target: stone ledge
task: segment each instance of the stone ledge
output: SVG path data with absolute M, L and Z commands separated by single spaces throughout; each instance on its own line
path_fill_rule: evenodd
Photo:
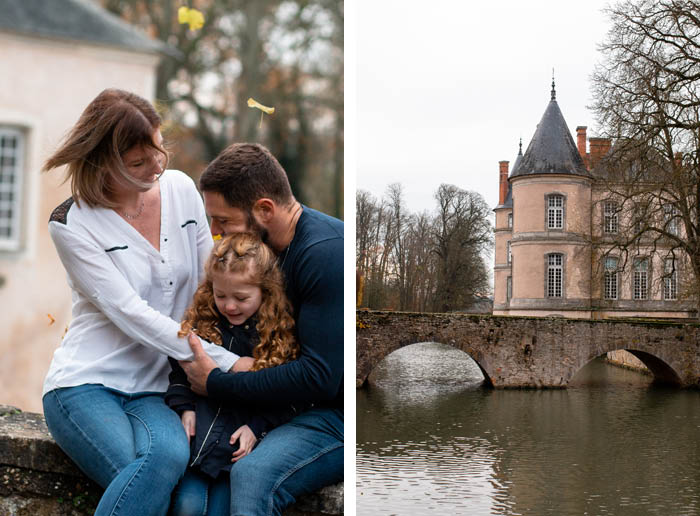
M 102 489 L 82 474 L 72 462 L 55 443 L 49 433 L 41 414 L 23 412 L 13 407 L 0 405 L 0 514 L 10 516 L 81 516 L 92 514 L 101 496 Z M 315 493 L 300 498 L 298 502 L 285 512 L 285 516 L 322 516 L 343 514 L 343 482 L 322 489 Z

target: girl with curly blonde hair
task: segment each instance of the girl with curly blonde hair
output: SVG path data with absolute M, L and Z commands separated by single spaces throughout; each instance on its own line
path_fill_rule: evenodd
M 282 275 L 277 265 L 277 256 L 253 233 L 237 233 L 223 238 L 216 243 L 205 265 L 205 277 L 195 292 L 192 303 L 185 313 L 178 336 L 186 336 L 191 332 L 238 355 L 254 357 L 253 371 L 278 365 L 297 358 L 299 347 L 294 337 L 290 304 L 285 295 Z M 166 401 L 180 416 L 191 447 L 190 465 L 173 496 L 172 514 L 176 516 L 227 513 L 229 504 L 229 474 L 232 463 L 247 455 L 268 431 L 293 418 L 299 407 L 288 406 L 259 408 L 248 405 L 226 405 L 191 392 L 185 373 L 176 361 L 171 359 L 172 370 Z

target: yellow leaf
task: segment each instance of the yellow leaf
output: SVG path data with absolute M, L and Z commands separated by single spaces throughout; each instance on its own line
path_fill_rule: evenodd
M 195 9 L 190 9 L 187 7 L 183 6 L 178 9 L 178 22 L 181 24 L 189 24 L 189 29 L 192 31 L 202 28 L 204 24 L 204 18 L 203 14 L 199 11 Z
M 221 240 L 222 236 L 221 234 L 215 234 L 217 235 L 213 235 L 213 240 L 216 241 Z
M 256 101 L 252 98 L 249 98 L 247 102 L 248 106 L 252 108 L 256 108 L 270 115 L 274 113 L 275 109 L 274 107 L 268 107 L 261 104 Z

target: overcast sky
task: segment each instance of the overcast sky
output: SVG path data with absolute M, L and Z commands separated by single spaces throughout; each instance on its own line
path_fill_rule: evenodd
M 413 212 L 434 209 L 433 194 L 442 182 L 481 193 L 491 208 L 498 203 L 498 160 L 515 161 L 521 136 L 524 153 L 548 104 L 554 67 L 558 104 L 575 139 L 575 126 L 588 125 L 588 136 L 597 136 L 594 115 L 585 107 L 591 103 L 590 75 L 600 58 L 597 46 L 605 37 L 609 24 L 603 10 L 608 0 L 591 0 L 586 2 L 530 0 L 522 1 L 470 2 L 458 0 L 394 0 L 362 1 L 358 3 L 356 14 L 357 74 L 357 187 L 382 198 L 389 183 L 402 182 L 407 208 Z

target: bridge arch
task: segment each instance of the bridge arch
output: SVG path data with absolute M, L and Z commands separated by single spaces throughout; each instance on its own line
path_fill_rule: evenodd
M 642 362 L 652 374 L 654 383 L 665 384 L 679 386 L 682 384 L 682 380 L 676 371 L 667 363 L 661 358 L 651 353 L 630 347 L 626 349 L 612 349 L 592 357 L 584 362 L 580 367 L 572 368 L 572 374 L 567 380 L 567 385 L 580 371 L 594 360 L 603 357 L 610 351 L 616 351 L 623 350 L 634 356 Z
M 443 342 L 434 339 L 420 340 L 413 342 L 411 338 L 403 339 L 397 335 L 396 347 L 384 347 L 377 353 L 373 355 L 365 376 L 363 373 L 363 379 L 357 385 L 358 387 L 365 385 L 371 374 L 385 359 L 396 352 L 401 349 L 426 343 L 435 343 L 447 346 L 453 349 L 461 351 L 475 363 L 483 376 L 483 381 L 482 386 L 487 387 L 493 386 L 488 372 L 481 363 L 463 347 L 461 342 Z
M 574 375 L 591 360 L 609 351 L 621 349 L 629 351 L 647 365 L 657 380 L 685 387 L 700 387 L 700 324 L 692 323 L 633 320 L 596 320 L 456 314 L 439 314 L 392 312 L 380 312 L 361 310 L 357 312 L 356 353 L 356 384 L 363 385 L 370 371 L 389 353 L 407 345 L 420 342 L 439 342 L 463 350 L 477 363 L 487 381 L 496 388 L 565 388 Z

